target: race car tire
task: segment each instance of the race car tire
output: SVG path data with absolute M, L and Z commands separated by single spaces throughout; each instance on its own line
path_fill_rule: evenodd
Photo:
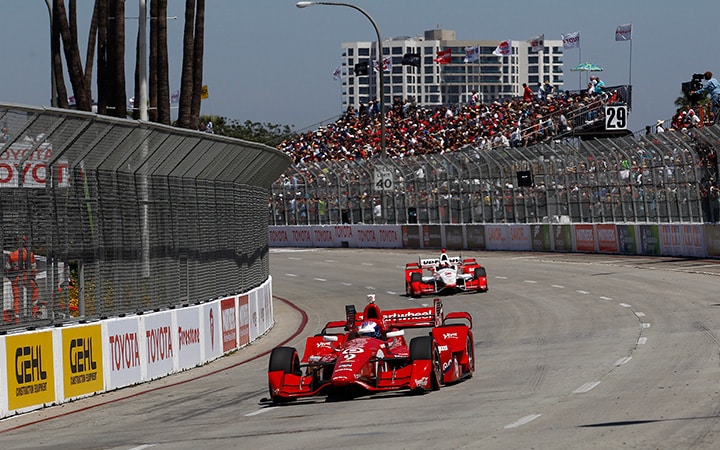
M 475 268 L 474 275 L 476 279 L 487 276 L 486 271 L 487 270 L 483 267 L 477 267 L 479 268 Z
M 281 370 L 287 374 L 301 375 L 299 357 L 295 348 L 291 347 L 276 347 L 271 352 L 268 371 L 271 372 Z
M 413 338 L 410 343 L 410 359 L 413 361 L 428 360 L 432 360 L 433 373 L 431 383 L 431 390 L 438 390 L 442 381 L 442 372 L 439 353 L 439 350 L 432 336 L 422 336 Z
M 475 369 L 474 350 L 473 340 L 469 334 L 467 337 L 466 350 L 468 358 L 468 369 L 467 376 L 472 377 Z
M 411 275 L 407 290 L 408 296 L 415 298 L 421 297 L 421 293 L 414 290 L 413 286 L 415 283 L 422 282 L 422 274 L 417 272 L 413 272 Z

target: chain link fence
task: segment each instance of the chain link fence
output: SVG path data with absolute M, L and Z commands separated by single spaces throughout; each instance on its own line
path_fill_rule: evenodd
M 370 224 L 395 224 L 418 223 L 430 224 L 479 223 L 716 222 L 720 220 L 716 149 L 719 143 L 720 129 L 715 125 L 690 130 L 591 140 L 558 140 L 528 147 L 482 149 L 467 147 L 460 151 L 402 158 L 318 162 L 292 165 L 272 186 L 269 213 L 269 225 Z
M 158 310 L 244 292 L 261 284 L 269 277 L 266 211 L 270 185 L 290 165 L 289 157 L 264 145 L 171 127 L 62 110 L 0 105 L 0 231 L 4 260 L 0 268 L 2 275 L 3 313 L 0 332 L 20 326 L 38 326 Z

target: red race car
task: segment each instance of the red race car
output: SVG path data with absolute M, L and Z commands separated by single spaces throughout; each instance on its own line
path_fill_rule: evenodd
M 449 257 L 444 248 L 439 258 L 420 258 L 418 263 L 407 263 L 405 269 L 405 276 L 406 292 L 409 297 L 419 297 L 424 294 L 453 294 L 458 291 L 469 292 L 484 292 L 488 290 L 486 270 L 473 258 Z
M 346 320 L 328 322 L 319 334 L 307 338 L 302 359 L 294 347 L 277 347 L 271 352 L 268 373 L 270 399 L 262 400 L 274 404 L 283 404 L 301 397 L 320 396 L 355 396 L 387 391 L 406 390 L 419 393 L 439 389 L 441 385 L 454 383 L 472 376 L 474 372 L 474 343 L 471 314 L 464 312 L 451 312 L 444 315 L 441 301 L 435 298 L 433 306 L 382 311 L 370 294 L 367 305 L 362 313 L 356 312 L 354 305 L 346 305 Z M 405 337 L 405 330 L 411 328 L 430 328 L 430 334 L 412 338 L 408 346 Z

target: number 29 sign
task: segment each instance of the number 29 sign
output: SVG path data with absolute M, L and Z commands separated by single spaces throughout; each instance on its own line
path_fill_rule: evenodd
M 628 126 L 628 117 L 627 106 L 623 105 L 616 106 L 604 106 L 605 118 L 605 128 L 607 131 L 614 130 L 626 130 Z

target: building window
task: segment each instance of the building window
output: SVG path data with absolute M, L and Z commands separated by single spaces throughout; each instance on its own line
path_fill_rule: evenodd
M 359 48 L 358 51 L 358 55 L 361 56 L 369 56 L 370 54 L 370 49 L 368 48 Z

